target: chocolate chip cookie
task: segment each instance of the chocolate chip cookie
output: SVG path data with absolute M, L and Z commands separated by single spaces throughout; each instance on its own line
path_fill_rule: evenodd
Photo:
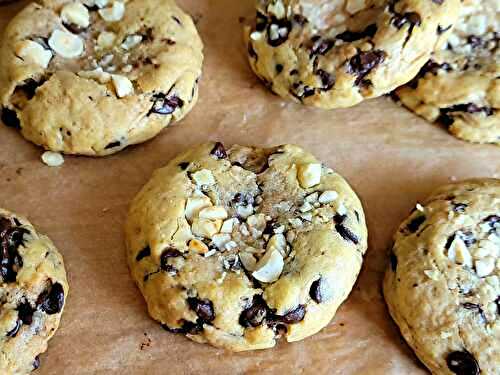
M 500 179 L 475 179 L 442 187 L 417 207 L 407 220 L 403 222 L 395 236 L 395 242 L 390 255 L 390 264 L 384 280 L 384 293 L 391 315 L 399 327 L 403 336 L 423 363 L 435 374 L 455 374 L 464 375 L 497 374 L 500 368 L 500 250 Z
M 5 33 L 0 53 L 0 103 L 3 107 L 2 119 L 5 124 L 20 129 L 25 138 L 51 151 L 96 156 L 112 154 L 130 145 L 146 141 L 156 135 L 171 122 L 180 120 L 191 110 L 197 100 L 203 57 L 201 40 L 191 18 L 178 7 L 173 0 L 83 0 L 79 1 L 59 0 L 43 0 L 29 5 L 12 20 Z
M 251 67 L 273 92 L 285 98 L 290 98 L 305 104 L 325 108 L 350 107 L 368 98 L 380 96 L 411 80 L 429 58 L 433 50 L 441 43 L 458 16 L 460 0 L 344 0 L 333 2 L 329 0 L 258 0 L 256 24 L 245 31 Z
M 62 257 L 49 238 L 38 233 L 32 225 L 25 219 L 4 210 L 0 209 L 0 322 L 0 374 L 26 374 L 39 367 L 40 361 L 38 355 L 46 351 L 48 342 L 58 328 L 68 291 L 68 286 Z
M 429 121 L 439 123 L 447 127 L 450 132 L 457 137 L 471 142 L 500 144 L 500 8 L 498 0 L 464 0 L 460 18 L 443 49 L 436 53 L 409 84 L 397 90 L 396 94 L 404 105 Z
M 168 331 L 183 334 L 195 341 L 238 351 L 273 347 L 280 336 L 290 342 L 300 340 L 317 332 L 329 323 L 339 306 L 347 297 L 358 275 L 367 246 L 367 232 L 362 205 L 354 192 L 340 175 L 323 165 L 309 153 L 296 146 L 287 145 L 266 149 L 236 145 L 226 150 L 221 143 L 208 143 L 183 153 L 156 172 L 132 203 L 126 226 L 128 260 L 133 277 L 145 297 L 150 315 Z

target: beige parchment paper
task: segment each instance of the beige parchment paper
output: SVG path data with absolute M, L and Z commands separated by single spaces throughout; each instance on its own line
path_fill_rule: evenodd
M 455 179 L 485 176 L 500 176 L 500 147 L 468 144 L 455 139 L 438 126 L 429 124 L 384 98 L 368 101 L 351 109 L 323 111 L 284 101 L 268 92 L 258 81 L 248 67 L 242 42 L 242 21 L 253 16 L 253 0 L 179 0 L 180 5 L 195 17 L 205 45 L 205 64 L 199 103 L 185 120 L 161 133 L 156 139 L 107 158 L 66 157 L 66 163 L 60 168 L 49 168 L 39 161 L 42 150 L 27 142 L 13 129 L 0 126 L 0 206 L 27 216 L 41 230 L 52 238 L 64 256 L 70 283 L 70 292 L 60 328 L 41 358 L 40 374 L 396 374 L 426 374 L 401 338 L 385 307 L 381 293 L 381 282 L 393 231 L 418 200 L 422 199 L 438 186 Z M 369 248 L 360 277 L 347 302 L 343 304 L 334 320 L 318 334 L 301 342 L 290 344 L 282 343 L 272 350 L 234 354 L 191 342 L 185 338 L 168 333 L 148 317 L 145 303 L 129 276 L 124 254 L 123 226 L 129 202 L 154 171 L 182 150 L 207 140 L 219 140 L 228 145 L 235 143 L 265 145 L 296 143 L 312 151 L 327 164 L 345 176 L 363 200 L 369 227 Z M 0 8 L 0 29 L 4 28 L 8 21 L 26 2 L 21 1 Z

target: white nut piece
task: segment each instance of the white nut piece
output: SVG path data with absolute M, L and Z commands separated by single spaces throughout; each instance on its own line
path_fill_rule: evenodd
M 238 219 L 234 218 L 230 218 L 232 219 L 225 220 L 222 225 L 220 232 L 223 233 L 232 233 L 234 226 L 239 223 Z
M 199 217 L 203 219 L 217 220 L 218 219 L 225 220 L 228 216 L 228 214 L 225 208 L 221 206 L 213 206 L 215 207 L 211 207 L 203 208 L 199 213 Z
M 231 236 L 228 234 L 216 234 L 212 236 L 212 244 L 218 248 L 219 250 L 223 250 L 224 249 L 226 244 L 231 241 Z
M 102 84 L 108 83 L 111 79 L 111 74 L 104 72 L 102 68 L 100 67 L 99 67 L 94 70 L 90 71 L 86 71 L 78 72 L 77 75 L 83 78 L 92 79 L 97 81 Z
M 54 31 L 49 39 L 48 43 L 52 50 L 58 55 L 64 58 L 68 59 L 72 59 L 81 56 L 84 50 L 84 43 L 82 39 L 78 36 L 68 32 L 59 30 L 54 30 Z
M 135 47 L 140 44 L 142 40 L 142 36 L 140 35 L 130 35 L 126 37 L 124 41 L 121 45 L 122 48 L 126 50 L 129 50 Z
M 199 254 L 206 254 L 209 250 L 208 246 L 201 241 L 197 239 L 192 239 L 191 241 L 190 239 L 188 246 L 190 250 L 195 252 Z
M 60 166 L 64 163 L 64 159 L 62 155 L 60 153 L 49 151 L 47 151 L 42 154 L 41 158 L 44 163 L 48 166 L 52 167 L 56 167 Z
M 468 250 L 466 245 L 463 240 L 459 236 L 459 234 L 457 234 L 452 242 L 448 251 L 448 258 L 452 261 L 458 264 L 465 265 L 471 267 L 472 265 L 472 256 Z
M 132 83 L 127 77 L 120 75 L 113 74 L 112 77 L 113 84 L 115 88 L 116 93 L 119 98 L 121 98 L 132 95 L 134 92 L 134 88 Z
M 249 216 L 253 214 L 254 210 L 252 205 L 248 205 L 246 206 L 237 206 L 236 211 L 239 217 L 243 218 L 244 219 L 248 218 Z
M 193 179 L 197 186 L 204 186 L 204 185 L 208 186 L 213 185 L 216 183 L 213 175 L 211 171 L 206 169 L 202 169 L 202 170 L 196 172 L 191 175 L 192 180 Z
M 247 219 L 247 224 L 251 227 L 256 229 L 260 231 L 264 230 L 266 226 L 266 222 L 265 215 L 263 214 L 256 214 L 249 216 Z
M 298 179 L 300 184 L 302 188 L 306 189 L 316 185 L 320 183 L 322 171 L 322 167 L 320 163 L 312 163 L 308 164 L 303 164 L 298 166 Z
M 112 47 L 116 40 L 116 34 L 112 32 L 105 31 L 101 33 L 100 33 L 97 39 L 97 46 L 102 49 L 106 49 Z
M 278 280 L 283 270 L 284 264 L 283 256 L 281 254 L 278 250 L 270 250 L 272 251 L 267 251 L 265 255 L 260 259 L 256 266 L 256 270 L 252 274 L 253 277 L 261 282 L 270 283 Z
M 199 218 L 193 220 L 192 226 L 191 228 L 194 235 L 205 238 L 211 239 L 214 235 L 218 233 L 222 225 L 222 220 L 215 220 L 215 221 L 204 219 L 197 219 Z
M 287 244 L 285 236 L 282 234 L 274 234 L 270 239 L 267 244 L 266 249 L 267 251 L 271 251 L 276 250 L 283 254 L 285 253 L 286 246 Z
M 103 19 L 107 22 L 115 22 L 119 21 L 123 18 L 125 11 L 125 7 L 124 3 L 117 1 L 113 3 L 111 7 L 103 8 L 105 9 L 100 9 L 98 12 Z
M 27 63 L 35 64 L 44 68 L 47 68 L 53 56 L 51 50 L 46 50 L 43 46 L 38 43 L 28 40 L 26 40 L 21 42 L 16 45 L 16 53 L 18 57 L 19 57 Z
M 319 196 L 318 201 L 322 204 L 326 204 L 330 203 L 334 201 L 338 198 L 338 194 L 337 192 L 332 190 L 327 190 L 329 191 L 325 191 Z
M 211 202 L 210 198 L 202 194 L 203 195 L 191 197 L 187 199 L 185 209 L 185 216 L 187 220 L 191 221 L 198 216 L 199 212 L 204 208 L 212 206 L 212 202 Z
M 255 258 L 251 253 L 245 252 L 240 252 L 239 255 L 240 260 L 244 268 L 248 271 L 254 271 L 256 267 L 257 262 Z
M 71 24 L 75 25 L 82 28 L 87 28 L 90 24 L 90 17 L 88 9 L 84 5 L 80 3 L 76 2 L 77 3 L 70 3 L 64 6 L 61 11 L 61 17 L 64 23 Z
M 348 0 L 346 7 L 346 11 L 351 14 L 354 14 L 358 12 L 366 7 L 364 0 Z
M 495 267 L 495 259 L 492 257 L 488 257 L 475 261 L 475 266 L 477 275 L 480 277 L 484 277 L 489 275 L 494 271 Z
M 435 270 L 423 270 L 424 274 L 429 278 L 435 281 L 438 281 L 440 277 L 440 275 L 439 271 Z

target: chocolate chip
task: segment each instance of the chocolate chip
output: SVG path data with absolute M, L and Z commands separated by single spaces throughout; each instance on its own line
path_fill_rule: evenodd
M 311 51 L 311 56 L 318 55 L 324 55 L 330 51 L 334 46 L 335 44 L 335 40 L 333 39 L 320 39 L 319 37 L 316 39 L 312 38 L 313 44 Z
M 425 215 L 421 215 L 414 218 L 407 224 L 406 229 L 409 233 L 415 233 L 425 221 L 426 220 L 426 216 Z
M 24 325 L 31 325 L 32 321 L 33 314 L 35 310 L 36 309 L 33 309 L 29 302 L 25 301 L 20 304 L 17 308 L 18 314 L 18 319 L 20 319 Z
M 4 124 L 9 127 L 11 127 L 17 129 L 21 129 L 21 126 L 20 121 L 17 115 L 16 111 L 10 109 L 5 107 L 3 107 L 1 111 L 1 119 Z
M 172 16 L 172 19 L 178 24 L 182 26 L 182 22 L 175 16 Z
M 26 79 L 28 80 L 24 81 L 22 85 L 16 87 L 16 90 L 22 91 L 26 96 L 28 100 L 30 100 L 34 97 L 36 93 L 36 89 L 41 86 L 44 82 L 44 81 L 39 82 L 34 80 L 35 79 Z
M 448 250 L 450 249 L 452 243 L 455 238 L 456 235 L 454 234 L 450 236 L 449 236 L 445 245 L 445 249 Z
M 218 159 L 223 159 L 227 158 L 227 154 L 225 149 L 222 143 L 220 142 L 216 142 L 213 148 L 210 153 L 210 154 L 214 156 Z
M 70 23 L 63 22 L 63 24 L 66 28 L 69 31 L 74 34 L 78 34 L 83 33 L 86 29 L 87 28 L 79 27 L 78 25 Z
M 450 30 L 453 25 L 450 25 L 446 27 L 442 27 L 441 25 L 438 25 L 437 30 L 437 34 L 440 35 L 441 35 L 447 31 Z
M 182 108 L 184 105 L 184 101 L 176 95 L 167 96 L 167 95 L 162 93 L 158 93 L 153 95 L 153 99 L 154 103 L 148 114 L 149 115 L 153 113 L 161 115 L 169 115 L 173 113 L 178 108 Z
M 342 224 L 347 218 L 347 215 L 345 215 L 335 214 L 333 218 L 334 222 L 338 224 Z
M 188 321 L 183 320 L 181 328 L 171 328 L 164 324 L 161 325 L 163 329 L 167 330 L 169 332 L 177 334 L 188 334 L 195 335 L 201 333 L 203 330 L 203 323 L 199 318 L 196 323 Z
M 6 336 L 11 337 L 15 337 L 17 334 L 22 324 L 22 321 L 19 319 L 17 319 L 16 322 L 16 324 L 13 329 L 6 333 Z
M 308 19 L 304 16 L 300 14 L 294 14 L 293 19 L 294 22 L 301 26 L 304 26 L 307 22 L 308 24 Z
M 57 283 L 52 284 L 48 289 L 41 293 L 37 300 L 37 304 L 41 310 L 50 315 L 52 315 L 60 312 L 64 305 L 65 296 L 64 295 L 64 290 L 61 284 L 56 282 Z
M 447 355 L 446 360 L 448 367 L 452 372 L 458 375 L 477 375 L 481 372 L 478 364 L 476 360 L 472 354 L 465 350 L 463 351 L 456 351 L 452 352 Z
M 496 227 L 499 226 L 500 228 L 500 216 L 496 215 L 490 215 L 483 220 L 483 222 L 488 223 L 491 228 L 490 234 L 491 232 L 492 234 L 495 230 L 496 232 Z
M 267 33 L 268 37 L 267 40 L 269 45 L 273 47 L 277 47 L 286 42 L 288 38 L 292 26 L 290 21 L 286 19 L 279 20 L 272 18 L 267 28 Z M 277 31 L 273 33 L 271 30 Z
M 476 243 L 477 241 L 474 235 L 471 231 L 466 231 L 468 232 L 461 232 L 460 237 L 463 241 L 467 247 L 469 247 Z
M 186 170 L 189 166 L 190 163 L 188 162 L 182 162 L 178 164 L 178 168 L 179 166 L 182 170 Z
M 13 226 L 12 221 L 4 217 L 0 218 L 0 244 L 1 248 L 0 257 L 0 275 L 4 282 L 14 282 L 16 279 L 18 270 L 23 266 L 23 260 L 21 255 L 19 254 L 18 249 L 21 245 L 24 245 L 24 234 L 30 233 L 27 230 L 21 227 Z
M 418 86 L 418 83 L 420 79 L 424 77 L 428 72 L 434 75 L 438 75 L 439 70 L 449 71 L 453 70 L 451 66 L 447 63 L 443 63 L 441 64 L 436 62 L 431 59 L 422 67 L 417 76 L 412 79 L 407 85 L 415 90 Z
M 464 203 L 460 203 L 452 202 L 453 207 L 453 211 L 459 213 L 464 213 L 466 208 L 468 207 L 468 205 Z
M 319 304 L 319 303 L 323 302 L 323 297 L 321 293 L 321 289 L 323 281 L 324 280 L 320 277 L 319 279 L 314 281 L 311 285 L 310 289 L 309 294 L 312 300 Z
M 453 113 L 458 112 L 463 112 L 471 114 L 479 113 L 483 113 L 487 116 L 491 116 L 493 113 L 493 109 L 489 107 L 480 107 L 472 103 L 466 103 L 464 104 L 460 104 L 449 107 L 443 108 L 440 109 L 440 122 L 447 122 L 451 120 L 450 126 L 453 122 Z M 447 123 L 444 124 L 447 125 Z
M 468 310 L 476 311 L 477 312 L 481 314 L 483 313 L 483 311 L 480 305 L 468 302 L 466 302 L 462 304 L 462 307 Z
M 391 271 L 396 272 L 398 264 L 398 260 L 396 255 L 395 255 L 393 251 L 391 251 L 390 256 Z
M 352 42 L 368 37 L 373 37 L 377 31 L 377 25 L 375 24 L 370 24 L 363 30 L 359 32 L 355 32 L 351 31 L 348 30 L 342 33 L 337 35 L 335 38 L 341 40 L 345 42 Z
M 342 224 L 336 224 L 335 227 L 336 230 L 344 240 L 353 242 L 353 243 L 357 245 L 359 243 L 359 239 L 358 238 L 352 231 Z
M 293 324 L 301 322 L 304 318 L 306 313 L 306 307 L 303 305 L 299 305 L 298 307 L 284 315 L 280 317 L 280 321 L 281 321 L 287 324 Z
M 361 52 L 351 58 L 347 63 L 346 71 L 350 74 L 357 76 L 355 81 L 355 85 L 359 85 L 366 75 L 368 75 L 371 71 L 373 69 L 384 61 L 386 55 L 384 51 L 378 50 L 373 51 Z
M 151 254 L 151 250 L 149 246 L 146 246 L 145 248 L 140 251 L 139 252 L 136 257 L 136 261 L 139 261 L 146 257 L 149 257 Z
M 335 78 L 329 73 L 322 69 L 318 69 L 315 73 L 320 77 L 322 85 L 321 90 L 327 91 L 331 89 L 334 86 L 335 82 Z
M 263 32 L 267 26 L 268 22 L 268 21 L 267 17 L 263 14 L 259 12 L 257 12 L 256 17 L 256 31 Z
M 121 145 L 120 141 L 115 141 L 117 142 L 112 142 L 108 144 L 105 148 L 105 149 L 109 149 L 113 148 L 118 147 Z
M 160 257 L 160 266 L 163 271 L 170 272 L 175 272 L 177 271 L 175 267 L 169 264 L 168 263 L 169 259 L 182 256 L 181 252 L 173 248 L 167 248 L 167 249 L 163 251 Z
M 410 25 L 410 29 L 414 29 L 412 28 L 421 24 L 421 18 L 419 14 L 415 12 L 406 12 L 408 13 L 401 14 L 397 14 L 393 17 L 392 22 L 395 27 L 399 29 L 403 27 L 406 23 Z M 409 34 L 411 34 L 411 31 L 409 31 Z
M 215 314 L 213 304 L 210 300 L 204 300 L 192 297 L 186 299 L 189 306 L 198 316 L 203 322 L 207 323 L 213 321 L 215 318 Z
M 278 75 L 279 74 L 283 71 L 284 68 L 282 64 L 277 64 L 275 65 L 275 69 Z
M 40 366 L 40 360 L 39 356 L 36 356 L 33 362 L 33 370 L 37 370 Z
M 251 306 L 242 311 L 239 318 L 239 323 L 244 327 L 256 327 L 262 324 L 264 320 L 269 313 L 269 308 L 264 300 L 261 295 L 254 295 Z
M 477 36 L 472 36 L 472 35 L 467 37 L 467 42 L 473 49 L 478 47 L 482 46 L 483 42 L 481 38 Z
M 232 200 L 233 203 L 237 205 L 242 205 L 246 206 L 249 205 L 253 205 L 254 201 L 254 198 L 252 194 L 248 193 L 236 193 Z

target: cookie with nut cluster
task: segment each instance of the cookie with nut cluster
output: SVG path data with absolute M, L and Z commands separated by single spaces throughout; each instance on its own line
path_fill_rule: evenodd
M 126 227 L 128 260 L 132 275 L 145 298 L 150 315 L 168 331 L 185 334 L 190 339 L 235 351 L 271 348 L 281 336 L 290 342 L 301 340 L 316 333 L 328 324 L 350 292 L 360 270 L 367 243 L 367 232 L 362 205 L 353 190 L 339 174 L 321 164 L 314 156 L 297 146 L 287 145 L 267 149 L 234 145 L 227 151 L 221 143 L 208 143 L 184 152 L 155 173 L 131 204 Z
M 49 238 L 37 232 L 35 228 L 24 218 L 4 210 L 0 209 L 0 370 L 1 374 L 26 374 L 40 367 L 39 355 L 47 350 L 48 342 L 57 330 L 63 311 L 68 290 L 66 274 L 62 257 Z
M 0 103 L 2 107 L 2 119 L 5 124 L 20 129 L 25 138 L 51 151 L 94 156 L 101 156 L 115 153 L 130 145 L 140 143 L 152 138 L 172 122 L 182 119 L 195 105 L 198 95 L 198 81 L 201 75 L 203 57 L 202 50 L 203 46 L 192 19 L 171 0 L 43 0 L 29 5 L 16 16 L 7 27 L 0 52 Z
M 395 241 L 390 256 L 390 263 L 384 279 L 384 294 L 390 313 L 400 329 L 403 336 L 422 362 L 428 367 L 433 374 L 462 375 L 497 374 L 500 367 L 500 261 L 500 179 L 475 179 L 441 187 L 415 209 L 408 219 L 403 222 L 395 236 Z
M 444 126 L 456 137 L 471 142 L 500 144 L 500 8 L 497 0 L 464 0 L 460 18 L 443 48 L 432 57 L 421 70 L 415 79 L 396 91 L 396 95 L 404 106 L 431 122 L 436 122 Z
M 411 80 L 428 59 L 435 48 L 440 45 L 457 19 L 460 6 L 460 0 L 345 0 L 333 2 L 328 0 L 259 0 L 257 4 L 257 13 L 255 25 L 245 30 L 249 59 L 252 69 L 267 86 L 278 95 L 306 104 L 328 109 L 352 106 L 366 99 L 380 96 Z

